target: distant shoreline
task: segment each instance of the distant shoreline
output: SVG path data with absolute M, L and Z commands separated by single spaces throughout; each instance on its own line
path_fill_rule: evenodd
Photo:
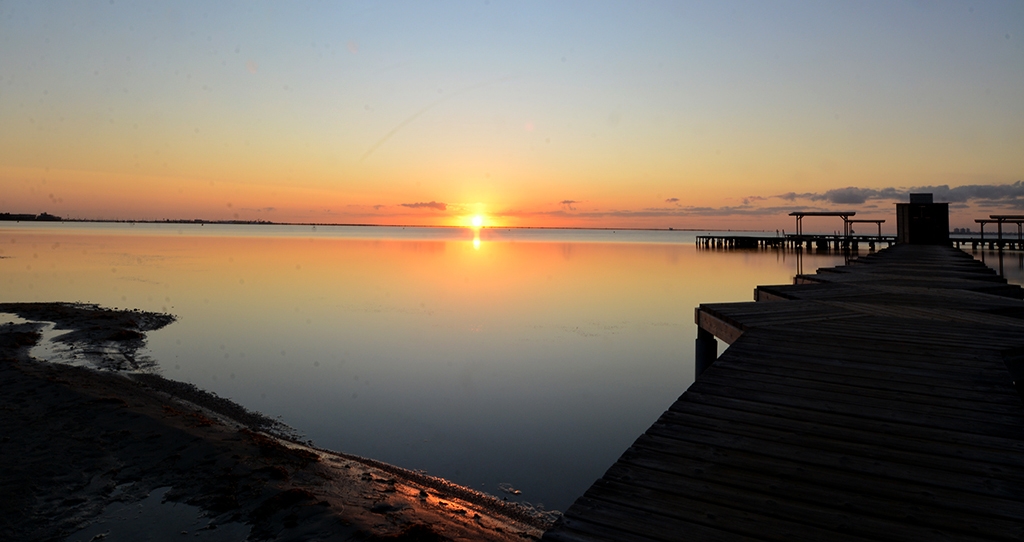
M 264 226 L 309 226 L 354 227 L 407 228 L 442 229 L 519 230 L 561 230 L 584 231 L 656 231 L 697 232 L 701 231 L 754 232 L 765 232 L 770 230 L 763 229 L 673 228 L 601 227 L 545 226 L 482 226 L 478 229 L 464 226 L 397 224 L 338 223 L 320 222 L 282 222 L 230 220 L 180 219 L 148 220 L 59 218 L 44 213 L 38 216 L 46 216 L 54 218 L 6 218 L 0 213 L 0 222 L 45 222 L 100 223 L 123 224 L 174 224 L 181 225 L 192 224 Z M 21 217 L 36 216 L 34 215 L 15 215 Z

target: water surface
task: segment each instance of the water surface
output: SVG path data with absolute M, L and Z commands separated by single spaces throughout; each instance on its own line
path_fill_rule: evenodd
M 756 284 L 790 283 L 798 265 L 794 253 L 776 251 L 710 251 L 695 248 L 693 232 L 554 230 L 465 230 L 438 228 L 411 228 L 141 224 L 0 224 L 0 280 L 4 301 L 75 301 L 174 313 L 179 321 L 149 336 L 149 353 L 165 376 L 195 384 L 289 423 L 318 445 L 429 472 L 484 491 L 564 511 L 693 381 L 694 307 L 703 302 L 750 301 Z M 842 256 L 807 254 L 802 261 L 804 271 L 842 263 Z M 501 493 L 501 483 L 523 492 L 519 495 Z

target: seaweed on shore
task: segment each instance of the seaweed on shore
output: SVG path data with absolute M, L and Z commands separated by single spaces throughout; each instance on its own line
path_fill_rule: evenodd
M 225 417 L 251 430 L 264 432 L 286 440 L 297 442 L 301 441 L 301 435 L 294 429 L 284 423 L 258 412 L 250 410 L 228 399 L 220 397 L 213 393 L 202 389 L 190 383 L 170 380 L 156 374 L 146 373 L 130 374 L 131 379 L 152 389 L 166 393 L 178 399 L 183 400 Z
M 136 352 L 145 346 L 146 332 L 163 328 L 176 320 L 175 315 L 143 311 L 137 309 L 125 310 L 104 308 L 96 304 L 53 302 L 38 303 L 0 303 L 0 312 L 11 313 L 33 322 L 22 324 L 8 324 L 5 328 L 0 345 L 10 358 L 16 355 L 27 355 L 28 350 L 38 342 L 42 325 L 38 322 L 53 322 L 57 330 L 69 330 L 52 340 L 69 345 L 98 368 L 119 371 L 138 371 L 156 364 L 139 358 Z M 255 431 L 262 431 L 298 443 L 302 436 L 286 424 L 257 412 L 251 411 L 232 401 L 197 387 L 193 384 L 171 380 L 154 373 L 137 372 L 129 375 L 133 381 L 211 411 Z
M 103 332 L 112 337 L 122 330 L 145 332 L 159 329 L 175 321 L 176 317 L 170 314 L 142 311 L 137 309 L 127 310 L 111 309 L 102 307 L 97 304 L 58 302 L 9 303 L 0 303 L 0 312 L 13 313 L 27 320 L 55 322 L 58 329 L 80 330 L 89 329 Z
M 118 371 L 148 369 L 156 364 L 152 361 L 138 356 L 138 351 L 145 346 L 145 333 L 162 328 L 176 320 L 175 315 L 137 310 L 121 310 L 104 308 L 94 304 L 55 302 L 34 303 L 0 303 L 0 312 L 11 313 L 35 322 L 53 322 L 55 330 L 70 330 L 52 339 L 67 346 L 71 358 L 83 357 L 99 368 Z

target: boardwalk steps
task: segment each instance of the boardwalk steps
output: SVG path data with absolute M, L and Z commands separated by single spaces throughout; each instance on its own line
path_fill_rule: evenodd
M 755 302 L 704 304 L 696 310 L 699 327 L 731 345 L 571 508 L 544 537 L 545 541 L 796 540 L 1024 540 L 1024 404 L 1013 377 L 1024 379 L 1024 293 L 966 254 L 950 247 L 898 245 L 842 266 L 796 277 L 794 285 L 756 287 Z

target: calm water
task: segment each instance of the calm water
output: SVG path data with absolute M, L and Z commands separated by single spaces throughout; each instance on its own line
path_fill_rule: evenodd
M 756 284 L 791 283 L 797 264 L 794 253 L 697 250 L 690 232 L 484 230 L 475 236 L 470 230 L 417 228 L 66 224 L 0 224 L 0 289 L 3 301 L 77 301 L 174 313 L 179 321 L 149 336 L 149 353 L 166 377 L 187 381 L 287 422 L 318 445 L 417 469 L 504 497 L 498 484 L 509 484 L 523 492 L 514 498 L 564 511 L 686 388 L 693 380 L 694 307 L 702 302 L 750 301 Z M 843 263 L 840 256 L 804 255 L 803 270 Z

